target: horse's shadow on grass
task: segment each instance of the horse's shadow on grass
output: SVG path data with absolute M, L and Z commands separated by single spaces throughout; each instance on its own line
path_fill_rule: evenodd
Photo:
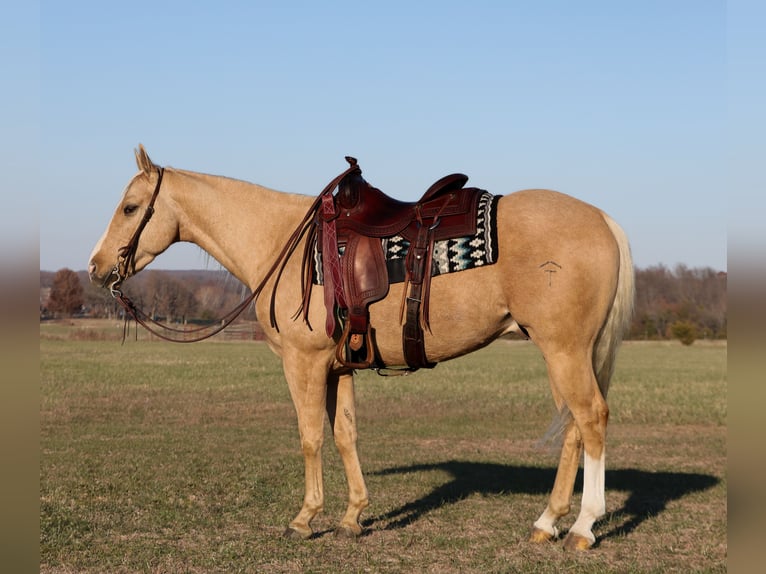
M 402 529 L 430 512 L 450 504 L 456 503 L 472 495 L 511 495 L 516 494 L 545 495 L 549 493 L 554 481 L 556 469 L 452 460 L 440 463 L 424 464 L 391 468 L 372 473 L 377 476 L 398 475 L 435 470 L 445 471 L 452 476 L 449 480 L 422 497 L 384 514 L 364 520 L 363 525 L 366 530 L 378 523 L 386 523 L 382 530 Z M 599 524 L 618 523 L 612 528 L 598 537 L 597 543 L 609 538 L 627 535 L 636 529 L 640 524 L 664 511 L 669 503 L 690 494 L 706 490 L 718 484 L 721 479 L 707 474 L 676 472 L 655 472 L 633 469 L 618 469 L 605 472 L 607 489 L 628 492 L 628 497 L 622 508 L 611 512 L 601 520 Z M 581 492 L 582 474 L 580 470 L 576 483 L 576 492 Z

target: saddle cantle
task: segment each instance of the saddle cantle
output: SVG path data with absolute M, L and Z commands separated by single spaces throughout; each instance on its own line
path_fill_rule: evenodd
M 390 197 L 364 180 L 359 169 L 347 175 L 340 181 L 336 197 L 338 229 L 367 236 L 380 238 L 401 235 L 411 241 L 416 238 L 419 222 L 438 223 L 434 230 L 434 240 L 470 235 L 476 230 L 476 206 L 482 191 L 475 188 L 463 188 L 469 177 L 462 174 L 451 174 L 435 182 L 418 202 L 403 202 Z
M 390 197 L 364 180 L 355 158 L 347 157 L 350 167 L 327 186 L 312 207 L 314 225 L 309 234 L 304 255 L 304 292 L 303 317 L 307 321 L 310 292 L 309 252 L 316 247 L 321 254 L 327 319 L 325 327 L 328 336 L 335 337 L 339 317 L 343 327 L 336 350 L 336 359 L 349 368 L 386 367 L 376 361 L 373 336 L 369 320 L 369 305 L 386 297 L 389 290 L 389 279 L 381 239 L 400 235 L 410 244 L 405 265 L 405 284 L 399 318 L 405 317 L 403 328 L 403 350 L 408 371 L 436 366 L 425 356 L 424 329 L 429 329 L 429 295 L 434 242 L 473 235 L 476 231 L 479 200 L 485 191 L 475 188 L 465 188 L 468 177 L 462 174 L 451 174 L 435 182 L 418 202 L 403 202 Z

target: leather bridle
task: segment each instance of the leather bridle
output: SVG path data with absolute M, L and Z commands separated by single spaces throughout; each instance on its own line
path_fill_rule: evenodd
M 155 188 L 141 220 L 138 226 L 127 244 L 119 249 L 117 261 L 110 274 L 104 283 L 113 277 L 117 277 L 109 286 L 110 291 L 114 297 L 121 295 L 120 288 L 121 284 L 130 275 L 135 273 L 135 260 L 137 252 L 139 239 L 144 229 L 154 214 L 154 205 L 159 193 L 165 171 L 164 167 L 158 167 L 158 179 Z
M 276 274 L 274 289 L 271 296 L 270 315 L 270 325 L 279 331 L 276 321 L 275 304 L 276 286 L 289 259 L 303 238 L 315 227 L 314 217 L 324 196 L 331 194 L 345 176 L 359 168 L 349 160 L 350 167 L 331 181 L 318 196 L 283 248 L 259 285 L 236 307 L 212 325 L 189 329 L 179 329 L 157 321 L 139 309 L 121 290 L 122 283 L 131 275 L 135 273 L 135 259 L 141 234 L 154 213 L 154 205 L 159 193 L 165 169 L 158 166 L 158 180 L 148 205 L 138 226 L 127 244 L 119 249 L 117 262 L 104 282 L 105 288 L 112 277 L 117 277 L 108 286 L 112 295 L 126 311 L 123 341 L 126 335 L 129 318 L 133 319 L 156 336 L 172 342 L 199 342 L 220 332 L 230 325 L 260 294 L 270 279 Z M 297 319 L 303 310 L 305 320 L 309 327 L 307 313 L 308 297 L 304 296 L 301 307 L 292 318 Z

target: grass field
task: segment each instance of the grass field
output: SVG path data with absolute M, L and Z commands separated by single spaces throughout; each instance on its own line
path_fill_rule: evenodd
M 363 516 L 366 534 L 356 541 L 337 539 L 331 533 L 345 509 L 346 492 L 342 466 L 328 433 L 325 448 L 325 512 L 313 522 L 318 535 L 305 543 L 282 539 L 281 534 L 303 502 L 303 469 L 295 417 L 277 358 L 261 343 L 210 342 L 187 345 L 151 342 L 143 335 L 122 345 L 113 338 L 114 324 L 100 334 L 67 325 L 41 324 L 41 572 L 547 572 L 725 572 L 727 551 L 727 380 L 725 343 L 628 343 L 623 346 L 609 399 L 611 409 L 607 456 L 607 516 L 593 528 L 599 540 L 593 551 L 581 555 L 562 552 L 561 544 L 534 546 L 525 541 L 532 523 L 543 509 L 554 476 L 558 453 L 539 442 L 553 414 L 542 358 L 530 342 L 499 341 L 484 350 L 409 377 L 385 378 L 364 371 L 357 378 L 360 453 L 372 503 Z M 580 476 L 573 507 L 578 510 Z M 572 524 L 574 516 L 564 519 L 564 529 Z

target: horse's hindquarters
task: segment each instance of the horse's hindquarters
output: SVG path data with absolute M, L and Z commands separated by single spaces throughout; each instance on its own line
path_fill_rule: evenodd
M 619 251 L 615 239 L 600 210 L 570 196 L 546 190 L 528 190 L 505 196 L 498 207 L 500 281 L 513 318 L 526 329 L 538 345 L 571 345 L 574 338 L 592 345 L 604 323 L 614 298 L 619 268 Z

